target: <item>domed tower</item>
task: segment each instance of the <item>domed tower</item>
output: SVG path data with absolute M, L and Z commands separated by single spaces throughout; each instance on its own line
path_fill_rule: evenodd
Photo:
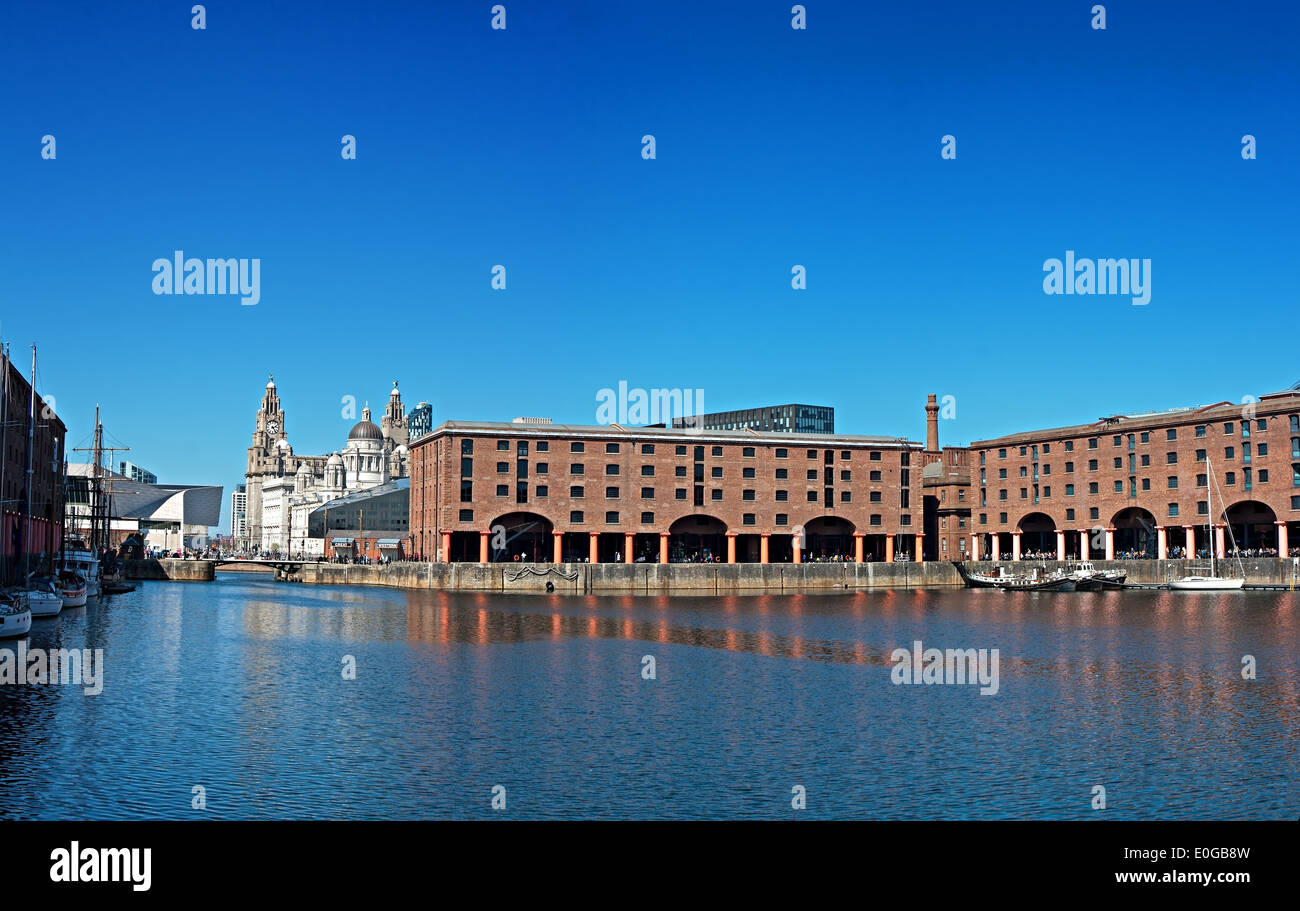
M 327 461 L 325 473 L 325 486 L 331 491 L 341 494 L 345 486 L 345 469 L 343 459 L 336 451 L 330 455 Z
M 302 461 L 299 465 L 295 475 L 295 493 L 301 494 L 307 492 L 313 485 L 314 480 L 310 466 L 306 461 Z
M 384 438 L 381 430 L 371 419 L 371 412 L 367 404 L 363 410 L 363 418 L 350 431 L 343 458 L 346 471 L 346 485 L 348 489 L 364 489 L 384 482 L 386 464 Z

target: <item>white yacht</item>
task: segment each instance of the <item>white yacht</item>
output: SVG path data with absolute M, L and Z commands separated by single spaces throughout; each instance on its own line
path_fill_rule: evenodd
M 0 639 L 21 637 L 28 634 L 32 620 L 32 614 L 25 604 L 20 603 L 10 595 L 0 593 Z
M 85 580 L 87 589 L 87 597 L 97 597 L 100 592 L 100 563 L 95 554 L 79 539 L 74 538 L 66 542 L 57 562 L 61 570 L 75 572 Z
M 1216 484 L 1211 461 L 1207 457 L 1207 468 L 1209 475 L 1209 483 L 1207 487 L 1207 539 L 1210 555 L 1209 574 L 1191 574 L 1169 582 L 1170 589 L 1176 591 L 1224 591 L 1241 590 L 1244 585 L 1244 566 L 1241 566 L 1241 576 L 1231 578 L 1218 575 L 1215 559 L 1216 544 L 1213 534 L 1212 519 L 1214 515 L 1213 506 L 1213 495 Z M 1231 536 L 1231 525 L 1227 529 Z M 1240 566 L 1240 556 L 1238 562 Z
M 32 617 L 50 617 L 57 616 L 64 606 L 64 598 L 53 582 L 47 579 L 33 578 L 28 581 L 28 588 L 12 593 L 19 604 L 24 605 L 29 609 Z

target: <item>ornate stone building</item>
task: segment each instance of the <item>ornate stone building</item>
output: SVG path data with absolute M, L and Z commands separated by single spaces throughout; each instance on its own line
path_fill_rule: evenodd
M 396 380 L 379 426 L 374 423 L 367 403 L 360 421 L 353 426 L 342 451 L 323 455 L 297 455 L 287 437 L 285 415 L 273 377 L 268 381 L 257 415 L 246 468 L 248 548 L 263 551 L 310 555 L 323 554 L 323 540 L 311 539 L 307 533 L 307 516 L 312 510 L 329 501 L 409 475 L 408 447 L 409 430 Z

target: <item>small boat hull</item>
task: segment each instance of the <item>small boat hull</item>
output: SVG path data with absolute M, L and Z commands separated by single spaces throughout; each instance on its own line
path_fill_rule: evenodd
M 42 591 L 27 591 L 20 595 L 20 602 L 26 606 L 34 618 L 58 616 L 64 605 L 63 597 L 59 593 Z
M 32 623 L 32 615 L 30 610 L 23 608 L 6 607 L 0 610 L 0 639 L 17 638 L 28 634 Z
M 1004 591 L 1050 591 L 1071 592 L 1075 591 L 1077 581 L 1068 577 L 1054 577 L 1043 579 L 1034 579 L 1012 578 L 997 586 Z
M 88 586 L 83 586 L 78 589 L 63 589 L 62 594 L 62 606 L 65 608 L 71 608 L 82 607 L 86 605 L 88 596 Z
M 1176 591 L 1225 591 L 1242 590 L 1245 580 L 1241 578 L 1228 578 L 1197 576 L 1193 576 L 1182 579 L 1171 581 L 1169 585 L 1170 589 Z

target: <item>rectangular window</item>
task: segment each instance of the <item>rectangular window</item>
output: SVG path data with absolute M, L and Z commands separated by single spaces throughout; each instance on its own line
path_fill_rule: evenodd
M 1178 460 L 1178 454 L 1175 450 L 1167 453 L 1167 464 L 1177 464 Z
M 775 500 L 779 502 L 784 502 L 788 501 L 788 490 L 782 489 L 775 490 Z
M 472 477 L 473 473 L 473 462 L 472 458 L 461 458 L 461 477 Z
M 777 448 L 775 451 L 775 458 L 780 459 L 784 459 L 788 457 L 788 451 L 783 448 Z
M 581 485 L 575 485 L 570 487 L 570 498 L 585 498 L 585 487 Z
M 1167 479 L 1167 489 L 1178 489 L 1178 480 L 1177 476 L 1169 476 Z
M 606 464 L 606 469 L 605 474 L 608 476 L 616 476 L 620 474 L 620 466 L 615 463 Z
M 641 524 L 646 525 L 650 525 L 654 523 L 654 512 L 641 512 Z
M 1168 516 L 1175 517 L 1179 515 L 1179 508 L 1177 503 L 1168 503 Z
M 723 468 L 720 466 L 713 466 L 710 471 L 711 477 L 716 479 L 723 477 Z
M 505 474 L 509 472 L 509 467 L 508 462 L 497 462 L 496 467 L 497 473 L 501 474 Z
M 742 456 L 746 458 L 751 458 L 755 457 L 755 447 L 743 447 L 742 452 Z
M 687 491 L 683 488 L 677 488 L 675 491 L 675 499 L 683 501 L 687 499 Z
M 536 444 L 536 452 L 541 453 L 549 451 L 549 445 L 548 441 L 538 441 Z
M 784 468 L 775 469 L 775 479 L 782 480 L 788 479 L 788 470 Z M 745 477 L 752 477 L 755 475 L 751 474 L 745 475 Z M 753 471 L 750 469 L 744 469 L 747 471 Z
M 650 443 L 643 443 L 641 446 L 641 453 L 644 454 L 651 454 L 651 455 L 655 453 L 655 445 Z
M 575 510 L 570 512 L 570 524 L 582 524 L 584 521 L 584 512 L 579 510 Z
M 677 445 L 675 449 L 675 454 L 678 456 L 685 456 L 687 453 L 687 447 L 684 445 Z
M 643 465 L 641 468 L 641 475 L 644 477 L 653 477 L 655 474 L 655 465 Z
M 522 440 L 517 442 L 516 452 L 517 456 L 527 456 L 529 453 L 529 445 L 528 441 Z
M 756 493 L 754 489 L 744 489 L 742 492 L 742 501 L 755 501 Z M 779 495 L 783 491 L 778 491 Z
M 459 522 L 473 522 L 474 513 L 473 509 L 461 509 L 459 512 Z
M 847 503 L 851 501 L 851 495 L 850 491 L 842 491 L 840 496 L 841 502 Z
M 605 495 L 606 499 L 616 499 L 620 497 L 620 488 L 615 486 L 606 487 Z
M 818 498 L 816 490 L 808 490 L 807 493 L 807 502 L 816 503 Z
M 719 446 L 712 446 L 711 453 L 712 457 L 721 457 L 723 454 L 723 447 Z
M 549 493 L 549 489 L 547 485 L 537 485 L 535 493 L 537 498 L 547 498 Z
M 516 503 L 528 503 L 528 486 L 526 482 L 522 482 L 516 484 Z
M 1225 448 L 1225 459 L 1230 460 L 1235 458 L 1235 447 L 1229 446 Z
M 754 526 L 756 523 L 756 516 L 752 513 L 745 513 L 742 517 L 742 524 L 748 526 Z
M 500 484 L 496 486 L 496 496 L 501 497 L 507 497 L 509 494 L 509 488 L 507 484 Z
M 619 453 L 620 449 L 620 443 L 607 443 L 605 448 L 606 454 L 615 454 Z
M 641 490 L 641 499 L 654 499 L 655 493 L 655 489 L 652 487 L 643 487 Z
M 472 486 L 472 481 L 462 480 L 460 487 L 460 502 L 473 502 Z
M 571 443 L 570 449 L 571 453 L 581 453 L 585 451 L 585 443 L 576 441 Z
M 473 440 L 466 438 L 461 440 L 461 451 L 462 455 L 472 455 L 473 451 Z
M 777 513 L 775 517 L 775 525 L 780 526 L 784 526 L 788 525 L 788 514 L 781 513 Z
M 570 471 L 571 475 L 585 475 L 585 465 L 582 463 L 575 463 L 570 466 Z
M 509 447 L 509 440 L 498 440 L 496 445 L 497 451 L 508 451 Z
M 607 511 L 605 515 L 605 520 L 606 524 L 619 524 L 619 511 Z
M 1071 439 L 1064 442 L 1064 448 L 1066 452 L 1074 452 L 1074 443 Z
M 1176 428 L 1171 428 L 1167 430 L 1167 441 L 1175 441 L 1177 438 L 1177 432 Z
M 549 468 L 549 464 L 545 462 L 536 463 L 535 470 L 538 475 L 544 475 L 548 474 Z

